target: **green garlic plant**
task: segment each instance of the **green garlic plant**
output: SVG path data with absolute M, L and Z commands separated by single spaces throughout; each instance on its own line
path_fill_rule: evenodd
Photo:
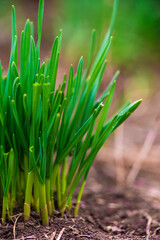
M 40 63 L 40 50 L 44 4 L 44 0 L 39 0 L 38 26 L 38 40 L 36 45 L 34 38 L 34 27 L 32 22 L 28 19 L 21 34 L 20 47 L 20 71 L 17 67 L 18 61 L 17 33 L 15 11 L 15 7 L 12 5 L 12 42 L 9 66 L 7 76 L 3 76 L 2 68 L 0 63 L 0 204 L 2 207 L 2 222 L 4 225 L 13 213 L 14 208 L 20 207 L 24 206 L 24 220 L 28 220 L 30 216 L 31 207 L 41 214 L 42 224 L 47 226 L 48 222 L 48 215 L 51 216 L 55 208 L 55 195 L 58 208 L 62 212 L 62 216 L 65 210 L 70 210 L 72 206 L 72 198 L 75 190 L 80 183 L 80 187 L 75 208 L 74 215 L 77 216 L 80 202 L 88 174 L 91 166 L 98 152 L 106 140 L 113 131 L 128 118 L 128 117 L 140 104 L 141 100 L 132 103 L 128 103 L 124 106 L 112 117 L 106 121 L 107 116 L 111 103 L 115 88 L 115 81 L 118 75 L 117 71 L 109 85 L 98 99 L 95 98 L 100 86 L 106 66 L 106 57 L 112 40 L 111 35 L 117 7 L 117 0 L 115 2 L 111 26 L 94 61 L 92 59 L 95 40 L 95 31 L 92 32 L 92 39 L 87 66 L 83 72 L 83 58 L 80 58 L 75 77 L 73 73 L 73 66 L 71 65 L 68 78 L 65 73 L 62 83 L 56 90 L 55 88 L 62 35 L 62 31 L 60 31 L 53 44 L 51 56 L 47 62 Z

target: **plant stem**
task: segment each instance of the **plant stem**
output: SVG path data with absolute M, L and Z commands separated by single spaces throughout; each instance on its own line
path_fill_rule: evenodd
M 51 175 L 50 190 L 51 191 L 50 194 L 51 198 L 52 210 L 53 212 L 55 210 L 54 199 L 54 192 L 56 181 L 58 169 L 58 165 L 54 165 L 52 171 L 51 170 Z
M 23 201 L 21 187 L 21 176 L 20 171 L 22 170 L 18 169 L 18 175 L 17 188 L 18 191 L 17 192 L 18 197 L 17 195 L 18 206 L 23 207 Z
M 34 171 L 28 173 L 27 181 L 26 190 L 25 196 L 24 211 L 24 220 L 27 221 L 29 219 L 30 215 L 30 208 L 32 196 L 32 191 L 34 180 Z
M 86 181 L 86 180 L 84 177 L 82 184 L 80 188 L 80 190 L 78 194 L 76 205 L 74 212 L 74 217 L 77 217 L 78 213 L 81 200 L 84 188 Z
M 25 190 L 25 183 L 24 172 L 20 171 L 19 170 L 20 182 L 20 194 L 22 199 L 22 196 Z
M 52 212 L 55 210 L 54 197 L 53 195 L 51 198 L 51 202 Z
M 56 181 L 56 186 L 57 194 L 57 198 L 58 208 L 61 209 L 61 199 L 62 201 L 61 194 L 61 186 L 60 171 L 60 166 L 58 166 L 58 171 Z
M 11 198 L 10 205 L 11 217 L 13 214 L 13 208 L 15 207 L 16 195 L 16 187 L 12 187 L 14 186 L 12 184 L 11 194 Z
M 39 207 L 39 182 L 37 174 L 35 174 L 34 179 L 34 207 L 37 212 L 40 212 Z
M 6 221 L 6 216 L 7 202 L 7 197 L 5 196 L 3 196 L 3 201 L 2 214 L 2 225 L 5 225 Z
M 8 194 L 6 205 L 7 213 L 9 223 L 11 219 L 10 218 L 9 204 L 8 204 L 10 200 L 10 194 Z
M 70 211 L 72 206 L 72 197 L 70 201 L 68 204 L 69 205 L 65 207 L 67 207 L 67 211 Z
M 48 213 L 50 217 L 52 214 L 52 207 L 50 193 L 50 179 L 46 179 L 46 203 L 47 201 Z
M 65 158 L 65 159 L 63 163 L 62 167 L 61 180 L 62 178 L 61 185 L 62 199 L 62 201 L 65 193 L 66 187 L 66 177 L 67 163 L 68 158 Z
M 69 206 L 66 205 L 68 192 L 69 191 L 70 185 L 69 185 L 65 187 L 67 188 L 66 189 L 64 194 L 62 203 L 61 204 L 61 208 L 62 214 L 63 214 L 66 208 L 67 207 Z
M 45 184 L 42 184 L 40 181 L 39 184 L 39 194 L 40 210 L 42 222 L 43 225 L 46 226 L 48 225 L 48 211 L 46 201 L 46 195 Z
M 24 168 L 25 182 L 25 187 L 27 183 L 28 169 L 28 158 L 26 154 L 24 156 Z

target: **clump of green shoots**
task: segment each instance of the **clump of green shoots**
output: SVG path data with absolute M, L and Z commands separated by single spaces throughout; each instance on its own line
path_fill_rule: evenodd
M 48 225 L 48 215 L 51 216 L 55 208 L 55 201 L 54 196 L 56 196 L 57 207 L 63 215 L 64 211 L 72 209 L 72 198 L 75 190 L 80 183 L 80 187 L 75 208 L 74 215 L 77 216 L 80 202 L 88 174 L 91 166 L 98 152 L 108 137 L 140 104 L 141 100 L 132 103 L 128 103 L 124 106 L 112 117 L 106 121 L 107 116 L 111 103 L 114 92 L 118 71 L 114 76 L 108 87 L 104 91 L 100 97 L 96 100 L 96 95 L 99 89 L 106 66 L 106 58 L 112 39 L 111 34 L 117 6 L 117 0 L 115 2 L 111 26 L 94 61 L 92 59 L 95 40 L 95 31 L 92 32 L 92 39 L 87 66 L 83 72 L 83 58 L 81 58 L 78 65 L 76 75 L 73 74 L 73 66 L 71 65 L 68 78 L 64 73 L 63 82 L 55 89 L 62 34 L 61 30 L 54 41 L 50 59 L 42 64 L 40 61 L 40 48 L 44 7 L 44 0 L 40 0 L 39 4 L 38 25 L 38 41 L 35 45 L 33 23 L 27 20 L 24 29 L 21 34 L 20 47 L 20 71 L 17 67 L 18 61 L 17 33 L 15 11 L 14 5 L 12 8 L 12 42 L 9 66 L 7 76 L 3 77 L 1 63 L 0 64 L 0 204 L 2 207 L 2 223 L 5 224 L 12 214 L 15 207 L 24 207 L 24 220 L 28 220 L 30 216 L 31 206 L 35 211 L 40 212 L 43 225 Z

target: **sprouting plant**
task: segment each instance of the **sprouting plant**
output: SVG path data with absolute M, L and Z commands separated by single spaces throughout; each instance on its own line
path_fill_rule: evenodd
M 60 31 L 53 44 L 50 60 L 42 63 L 40 61 L 40 48 L 44 7 L 44 0 L 39 0 L 38 28 L 38 41 L 35 45 L 33 24 L 28 18 L 24 29 L 21 34 L 20 53 L 20 70 L 17 69 L 18 57 L 17 37 L 15 9 L 12 5 L 12 42 L 9 66 L 7 76 L 3 78 L 1 63 L 0 66 L 0 187 L 0 202 L 2 206 L 2 223 L 5 224 L 7 215 L 8 221 L 13 213 L 13 209 L 17 206 L 24 206 L 24 219 L 26 220 L 30 218 L 31 205 L 41 216 L 43 225 L 48 225 L 48 215 L 51 216 L 54 210 L 55 194 L 58 207 L 63 216 L 64 211 L 71 209 L 72 198 L 73 194 L 79 183 L 81 184 L 74 213 L 76 217 L 89 170 L 98 152 L 107 138 L 119 125 L 125 121 L 128 117 L 138 106 L 141 102 L 141 100 L 124 105 L 115 115 L 106 121 L 107 116 L 111 103 L 114 92 L 118 71 L 114 76 L 108 87 L 104 91 L 100 97 L 96 100 L 96 95 L 100 86 L 106 66 L 106 57 L 112 40 L 111 35 L 117 7 L 117 0 L 115 2 L 111 26 L 94 61 L 92 59 L 95 40 L 95 31 L 92 32 L 92 39 L 87 66 L 83 72 L 83 58 L 80 59 L 75 77 L 73 73 L 73 66 L 71 65 L 68 79 L 65 74 L 62 82 L 56 90 L 55 87 L 60 51 L 62 31 Z

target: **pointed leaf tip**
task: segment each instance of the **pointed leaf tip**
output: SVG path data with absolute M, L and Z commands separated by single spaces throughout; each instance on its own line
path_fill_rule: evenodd
M 138 105 L 137 106 L 141 104 L 142 100 L 143 99 L 140 99 L 136 101 L 132 104 Z
M 102 101 L 100 105 L 102 107 L 104 107 L 104 105 Z

